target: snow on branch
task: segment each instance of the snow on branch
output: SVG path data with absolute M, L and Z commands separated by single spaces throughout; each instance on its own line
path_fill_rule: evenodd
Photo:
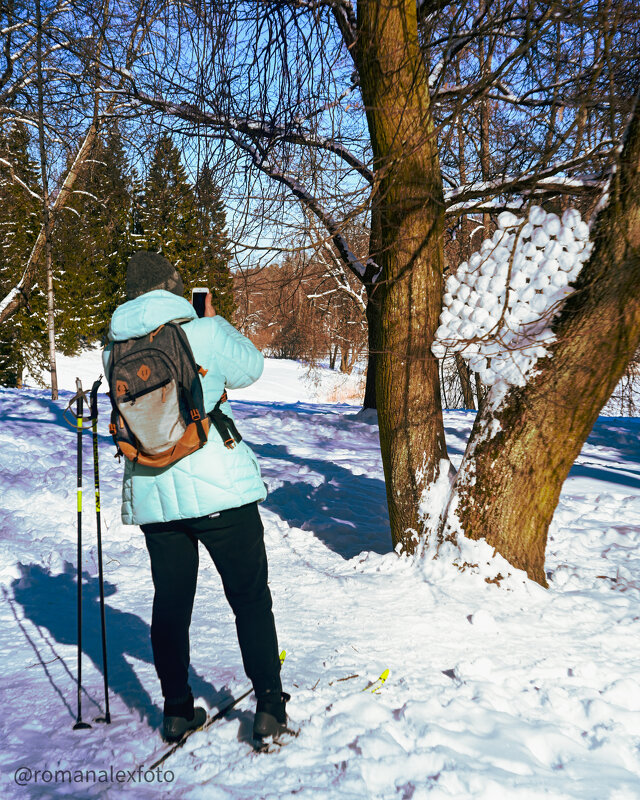
M 35 192 L 16 174 L 12 164 L 3 158 L 0 158 L 0 163 L 8 168 L 10 177 L 13 182 L 19 185 L 27 191 L 29 195 L 40 202 L 42 199 L 40 195 Z
M 366 303 L 364 285 L 360 284 L 360 291 L 356 292 L 350 285 L 344 270 L 344 265 L 327 246 L 325 241 L 322 241 L 316 252 L 317 258 L 325 269 L 328 275 L 334 282 L 335 286 L 327 291 L 308 296 L 317 298 L 341 292 L 351 298 L 364 315 L 366 312 Z
M 346 238 L 341 231 L 339 223 L 322 207 L 318 199 L 314 196 L 298 182 L 296 178 L 288 174 L 283 170 L 273 165 L 267 160 L 265 152 L 260 150 L 259 146 L 255 143 L 249 144 L 231 131 L 229 135 L 237 146 L 248 154 L 257 168 L 273 180 L 287 187 L 298 200 L 315 215 L 326 228 L 329 233 L 334 244 L 345 264 L 359 280 L 364 279 L 366 268 L 351 249 Z
M 11 309 L 15 304 L 20 304 L 21 294 L 19 288 L 15 287 L 10 290 L 10 291 L 4 298 L 0 300 L 0 320 L 4 319 L 5 312 L 9 316 L 10 311 L 7 310 Z
M 455 37 L 451 42 L 445 53 L 437 64 L 433 68 L 428 78 L 428 84 L 431 89 L 436 84 L 446 65 L 469 43 L 477 37 L 477 30 L 488 11 L 490 4 L 481 3 L 479 12 L 474 18 L 469 31 L 462 35 Z M 422 3 L 418 0 L 418 7 L 427 3 Z
M 334 139 L 317 135 L 297 125 L 288 127 L 269 123 L 265 121 L 208 112 L 194 105 L 186 103 L 174 103 L 165 99 L 152 96 L 137 90 L 130 73 L 124 74 L 124 70 L 117 70 L 130 80 L 132 96 L 137 101 L 175 117 L 224 131 L 246 134 L 253 139 L 280 140 L 286 142 L 329 151 L 341 158 L 369 183 L 373 183 L 373 172 L 345 147 Z
M 600 146 L 583 154 L 579 158 L 553 164 L 545 169 L 518 176 L 505 176 L 494 180 L 471 183 L 444 191 L 448 212 L 473 207 L 464 205 L 468 200 L 483 199 L 500 195 L 542 190 L 547 193 L 570 194 L 589 192 L 599 188 L 603 183 L 603 178 L 598 176 L 569 176 L 563 173 L 593 158 L 605 159 L 611 156 L 615 151 L 610 142 L 602 142 L 606 149 Z

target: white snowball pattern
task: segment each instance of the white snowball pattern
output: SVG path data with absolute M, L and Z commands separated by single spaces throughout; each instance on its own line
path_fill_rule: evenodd
M 528 221 L 506 211 L 498 216 L 498 229 L 468 261 L 460 264 L 455 274 L 448 277 L 442 314 L 432 347 L 435 356 L 440 359 L 447 353 L 460 352 L 485 385 L 524 386 L 535 362 L 549 353 L 545 348 L 554 338 L 549 326 L 564 301 L 574 290 L 568 285 L 575 280 L 592 251 L 588 227 L 577 210 L 568 208 L 561 217 L 535 205 L 529 210 Z

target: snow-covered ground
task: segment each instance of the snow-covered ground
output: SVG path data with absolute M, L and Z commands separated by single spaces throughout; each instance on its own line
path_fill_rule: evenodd
M 221 799 L 428 798 L 630 800 L 640 793 L 640 420 L 600 418 L 566 482 L 550 533 L 547 566 L 550 588 L 546 591 L 517 573 L 496 583 L 486 581 L 505 568 L 483 545 L 470 544 L 459 559 L 408 559 L 391 552 L 376 424 L 352 405 L 326 403 L 335 387 L 320 380 L 318 389 L 302 380 L 300 367 L 269 360 L 263 380 L 231 398 L 242 432 L 259 456 L 270 495 L 262 507 L 270 565 L 270 579 L 280 643 L 287 652 L 282 681 L 293 697 L 288 710 L 301 735 L 276 754 L 252 755 L 246 741 L 254 708 L 249 697 L 226 719 L 195 735 L 154 774 L 134 771 L 158 756 L 161 698 L 148 644 L 152 589 L 143 537 L 137 528 L 122 526 L 119 517 L 120 472 L 106 428 L 108 401 L 101 397 L 100 454 L 112 724 L 73 732 L 76 707 L 76 561 L 75 434 L 61 419 L 70 391 L 54 404 L 42 389 L 0 390 L 0 545 L 2 694 L 1 749 L 2 797 L 161 797 Z M 210 709 L 246 688 L 232 619 L 213 566 L 203 557 L 192 627 L 192 688 Z M 85 437 L 85 502 L 83 711 L 90 721 L 103 709 L 90 438 Z M 469 412 L 446 413 L 449 450 L 457 465 L 473 420 Z M 71 391 L 77 372 L 87 387 L 100 371 L 99 361 L 62 362 L 61 386 Z M 379 694 L 361 691 L 387 667 L 391 674 Z
M 259 383 L 246 389 L 233 391 L 234 399 L 285 402 L 335 402 L 360 403 L 364 396 L 365 381 L 363 375 L 358 372 L 348 375 L 329 369 L 311 369 L 291 360 L 266 359 L 264 371 Z M 57 364 L 59 387 L 75 392 L 76 378 L 80 378 L 85 389 L 90 387 L 93 382 L 103 371 L 100 347 L 95 347 L 78 357 L 70 357 L 57 354 Z M 32 376 L 25 374 L 25 386 L 35 388 L 38 384 Z M 46 384 L 50 379 L 47 371 L 43 377 Z M 106 392 L 106 381 L 104 387 Z

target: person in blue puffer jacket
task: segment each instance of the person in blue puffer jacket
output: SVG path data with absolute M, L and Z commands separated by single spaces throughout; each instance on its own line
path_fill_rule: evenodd
M 146 467 L 126 460 L 123 483 L 122 522 L 141 526 L 149 553 L 154 586 L 151 637 L 154 661 L 164 697 L 163 738 L 175 742 L 205 722 L 206 712 L 195 704 L 188 682 L 190 622 L 196 586 L 199 542 L 205 546 L 220 574 L 227 599 L 234 613 L 244 668 L 253 685 L 257 701 L 253 738 L 277 737 L 286 727 L 286 702 L 291 698 L 282 691 L 277 639 L 267 578 L 268 570 L 258 503 L 267 497 L 256 458 L 244 440 L 229 450 L 213 428 L 205 446 L 165 468 Z M 225 319 L 216 314 L 208 294 L 204 318 L 198 318 L 190 302 L 183 297 L 183 282 L 172 264 L 157 252 L 139 251 L 132 256 L 127 267 L 126 287 L 127 301 L 113 313 L 103 357 L 106 375 L 113 342 L 144 336 L 170 321 L 181 321 L 196 362 L 207 370 L 202 382 L 206 412 L 212 409 L 225 390 L 246 387 L 262 375 L 263 355 Z M 221 409 L 233 418 L 227 401 Z

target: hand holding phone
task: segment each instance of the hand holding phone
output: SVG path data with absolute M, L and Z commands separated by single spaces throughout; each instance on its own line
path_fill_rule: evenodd
M 197 287 L 192 290 L 192 297 L 191 301 L 196 312 L 197 316 L 201 318 L 205 316 L 206 304 L 206 299 L 210 294 L 208 288 L 204 287 Z

